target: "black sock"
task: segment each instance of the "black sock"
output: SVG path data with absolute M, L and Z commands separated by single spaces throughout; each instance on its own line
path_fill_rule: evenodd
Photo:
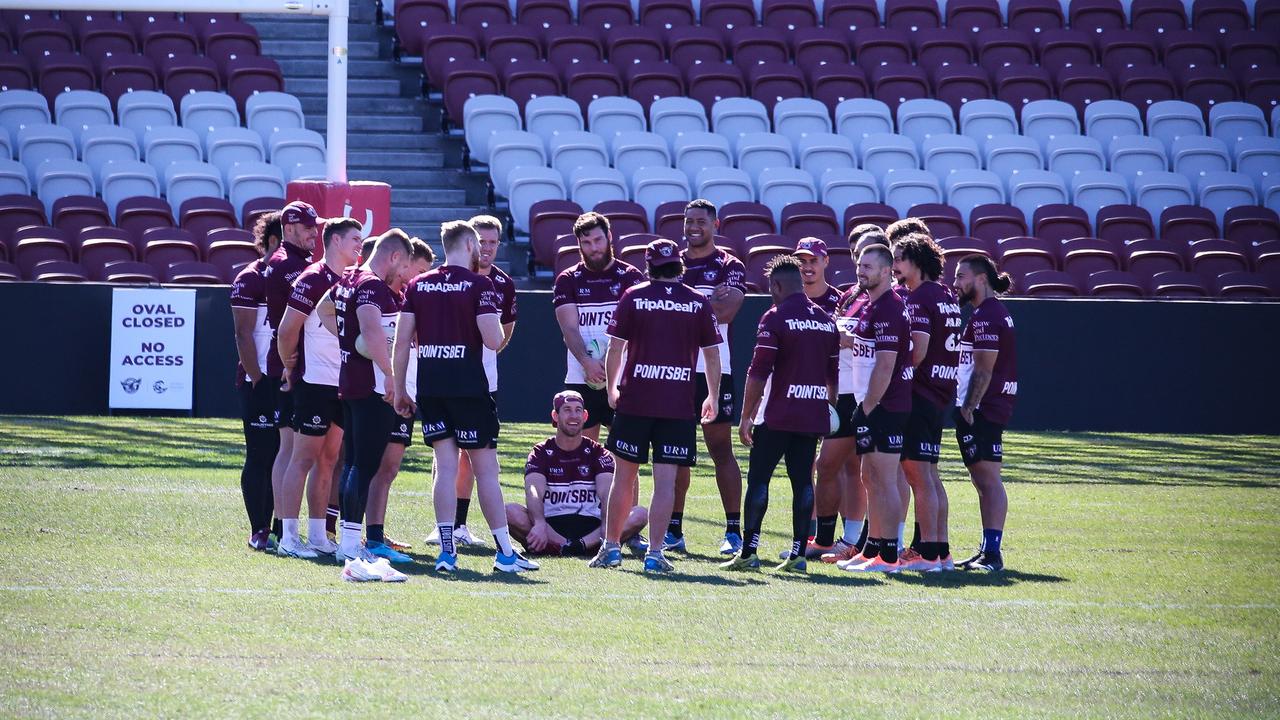
M 283 538 L 282 520 L 279 518 L 273 518 L 271 528 L 271 532 L 279 539 Z
M 470 501 L 470 498 L 458 498 L 456 502 L 455 527 L 462 526 L 466 524 Z
M 864 520 L 861 532 L 855 546 L 860 551 L 864 551 L 869 538 L 868 539 L 869 531 L 869 520 Z
M 861 551 L 864 558 L 869 559 L 876 558 L 879 554 L 879 539 L 866 537 L 864 540 Z
M 334 504 L 330 504 L 327 508 L 326 515 L 326 531 L 332 533 L 336 534 L 337 528 L 337 524 L 340 514 L 340 509 L 338 505 Z
M 366 524 L 366 538 L 368 543 L 384 543 L 384 524 Z
M 561 549 L 561 554 L 565 556 L 581 556 L 586 554 L 586 547 L 580 538 L 570 540 L 563 545 Z
M 897 548 L 898 538 L 882 538 L 880 542 L 879 557 L 887 563 L 895 563 L 898 559 L 898 552 Z
M 741 535 L 741 513 L 726 513 L 726 534 L 730 534 Z
M 746 541 L 743 546 L 741 552 L 741 557 L 750 557 L 756 555 L 759 541 L 760 532 L 758 530 L 747 532 Z
M 920 527 L 919 523 L 915 521 L 912 540 L 909 547 L 919 552 L 921 546 Z
M 833 545 L 837 519 L 836 515 L 818 517 L 817 531 L 815 535 L 815 545 L 826 547 Z
M 793 544 L 790 552 L 789 559 L 793 559 L 799 557 L 803 557 L 806 551 L 808 542 L 808 538 L 806 538 L 793 540 Z
M 683 536 L 682 525 L 683 512 L 672 512 L 671 518 L 666 532 L 674 537 L 679 538 Z
M 925 560 L 932 561 L 938 559 L 938 550 L 940 543 L 934 542 L 925 542 L 920 544 L 918 551 Z
M 945 558 L 950 555 L 950 551 L 949 542 L 940 542 L 936 544 L 938 548 L 937 553 L 938 558 Z

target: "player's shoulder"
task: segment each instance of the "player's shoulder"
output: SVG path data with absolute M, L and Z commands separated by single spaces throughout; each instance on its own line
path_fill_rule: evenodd
M 576 264 L 567 268 L 556 275 L 554 282 L 555 286 L 576 284 L 581 277 L 585 266 L 581 261 Z
M 505 290 L 508 289 L 514 289 L 514 280 L 510 275 L 497 266 L 493 264 L 487 277 L 493 284 L 497 288 Z
M 730 270 L 737 269 L 741 269 L 745 270 L 745 263 L 740 259 L 722 248 L 718 248 L 717 263 L 724 268 Z
M 528 463 L 532 465 L 554 456 L 556 451 L 556 447 L 553 436 L 535 444 L 531 449 L 528 458 Z
M 620 278 L 625 278 L 633 280 L 643 281 L 645 275 L 636 267 L 621 260 L 615 260 L 613 271 L 614 275 Z

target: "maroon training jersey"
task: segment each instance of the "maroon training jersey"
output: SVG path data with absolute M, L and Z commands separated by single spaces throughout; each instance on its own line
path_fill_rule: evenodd
M 607 330 L 609 337 L 627 341 L 626 360 L 619 384 L 620 395 L 616 410 L 624 414 L 655 418 L 696 419 L 694 371 L 696 357 L 701 349 L 718 346 L 721 340 L 710 305 L 697 291 L 679 282 L 644 282 L 624 292 Z
M 267 308 L 263 272 L 265 268 L 265 258 L 261 258 L 244 267 L 233 281 L 230 296 L 230 306 L 234 308 L 251 309 L 256 312 L 253 338 L 259 371 L 266 373 L 268 353 L 272 345 L 272 329 L 267 319 Z M 249 380 L 242 363 L 238 361 L 236 380 L 237 386 Z
M 959 306 L 949 290 L 936 281 L 926 281 L 909 294 L 906 304 L 912 333 L 920 332 L 929 336 L 928 347 L 924 357 L 914 373 L 913 391 L 938 407 L 947 407 L 956 394 L 956 380 L 959 362 L 959 332 L 962 324 Z
M 339 367 L 338 342 L 321 324 L 316 309 L 324 295 L 340 278 L 323 260 L 311 264 L 294 280 L 293 289 L 287 302 L 287 307 L 303 314 L 305 319 L 297 344 L 297 360 L 293 376 L 312 384 L 336 386 L 338 382 Z M 312 346 L 313 363 L 308 367 L 306 361 L 306 347 Z
M 267 360 L 267 374 L 274 378 L 281 378 L 283 370 L 283 365 L 278 355 L 277 340 L 278 327 L 286 309 L 287 302 L 293 290 L 292 284 L 310 263 L 310 252 L 289 243 L 282 243 L 267 261 L 264 271 L 264 289 L 267 305 L 267 318 L 273 333 Z
M 498 305 L 501 317 L 500 321 L 504 326 L 517 321 L 517 296 L 515 284 L 509 275 L 496 266 L 491 266 L 488 276 L 492 283 L 498 298 Z M 496 391 L 498 378 L 497 369 L 497 352 L 486 347 L 482 354 L 490 392 Z
M 681 253 L 686 269 L 682 281 L 709 299 L 719 285 L 727 285 L 746 293 L 745 266 L 741 261 L 719 248 L 715 248 L 714 252 L 707 256 L 699 258 L 691 258 L 686 250 Z M 731 371 L 729 344 L 730 340 L 728 323 L 721 323 L 717 318 L 718 328 L 721 335 L 720 353 L 722 373 L 728 375 Z M 696 367 L 696 372 L 705 372 L 705 360 L 699 352 Z
M 366 398 L 375 392 L 375 368 L 373 362 L 356 351 L 355 346 L 356 340 L 360 335 L 360 324 L 357 309 L 364 305 L 374 305 L 382 318 L 382 326 L 386 328 L 388 318 L 394 318 L 399 308 L 393 291 L 383 280 L 365 266 L 346 271 L 334 291 L 336 321 L 339 331 L 340 358 L 341 362 L 338 389 L 339 398 L 352 400 Z
M 476 318 L 487 314 L 499 315 L 498 298 L 490 279 L 459 266 L 444 265 L 416 277 L 407 285 L 402 313 L 414 316 L 419 359 L 418 372 L 418 390 L 420 395 L 438 397 L 474 397 L 487 395 L 489 386 L 483 363 L 482 350 L 484 346 Z
M 748 373 L 749 378 L 766 381 L 764 401 L 755 418 L 774 430 L 820 435 L 830 432 L 828 406 L 833 398 L 829 398 L 828 385 L 836 386 L 839 363 L 839 341 L 835 322 L 828 312 L 811 301 L 802 292 L 791 295 L 764 313 L 758 326 L 756 347 Z
M 812 302 L 822 309 L 829 315 L 834 316 L 837 307 L 842 296 L 841 292 L 832 286 L 828 285 L 824 293 L 818 297 L 810 298 Z
M 998 353 L 989 384 L 978 406 L 985 418 L 996 424 L 1007 425 L 1011 417 L 1017 391 L 1016 349 L 1013 320 L 1007 309 L 998 298 L 991 296 L 974 310 L 961 335 L 961 360 L 957 398 L 957 404 L 962 404 L 967 394 L 973 368 L 972 356 L 974 351 L 997 351 Z
M 564 450 L 557 445 L 556 440 L 552 437 L 534 446 L 527 459 L 525 475 L 540 474 L 546 478 L 546 487 L 542 497 L 544 517 L 579 515 L 597 518 L 601 517 L 600 501 L 597 494 L 596 477 L 602 474 L 611 474 L 615 471 L 613 459 L 600 444 L 586 437 L 581 437 L 581 443 L 575 450 Z
M 866 305 L 854 331 L 855 395 L 860 403 L 864 400 L 869 389 L 869 382 L 875 366 L 875 352 L 892 351 L 897 353 L 890 381 L 879 403 L 889 412 L 909 412 L 911 402 L 911 384 L 913 367 L 910 362 L 911 347 L 909 322 L 904 303 L 894 291 L 881 293 L 880 297 Z
M 644 276 L 637 268 L 617 260 L 610 268 L 599 272 L 588 269 L 583 261 L 563 271 L 555 280 L 553 291 L 553 308 L 573 303 L 577 308 L 579 333 L 590 357 L 603 360 L 607 351 L 608 339 L 606 332 L 618 300 L 626 290 L 644 281 Z M 586 382 L 581 364 L 572 354 L 566 351 L 567 365 L 565 384 L 582 384 Z

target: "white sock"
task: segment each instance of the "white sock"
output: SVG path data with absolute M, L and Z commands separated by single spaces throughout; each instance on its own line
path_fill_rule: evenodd
M 289 519 L 282 519 L 284 538 L 291 539 L 300 542 L 299 531 L 299 521 L 297 518 Z
M 358 557 L 362 531 L 362 523 L 343 521 L 340 528 L 340 551 L 342 555 L 348 558 L 354 558 Z
M 308 542 L 312 544 L 317 544 L 326 538 L 326 522 L 325 518 L 309 518 L 308 523 Z
M 490 529 L 493 535 L 501 553 L 508 556 L 512 554 L 513 550 L 511 545 L 508 527 L 503 525 L 503 527 Z
M 905 534 L 905 529 L 906 523 L 901 521 L 898 525 L 897 538 L 897 546 L 898 552 L 902 552 L 904 548 L 904 543 L 903 539 Z
M 849 545 L 855 545 L 858 539 L 861 535 L 864 522 L 863 520 L 850 520 L 846 519 L 842 522 L 844 527 L 843 534 L 844 534 L 843 541 Z

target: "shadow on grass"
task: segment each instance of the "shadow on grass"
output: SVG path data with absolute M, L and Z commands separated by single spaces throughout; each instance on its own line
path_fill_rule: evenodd
M 932 573 L 898 573 L 891 576 L 894 581 L 909 585 L 944 589 L 951 588 L 980 587 L 1006 587 L 1025 583 L 1044 584 L 1053 584 L 1071 582 L 1066 578 L 1053 575 L 1006 569 L 1000 572 L 994 573 L 979 571 L 963 571 Z
M 767 584 L 765 580 L 745 574 L 730 574 L 726 573 L 706 574 L 693 573 L 683 570 L 681 565 L 677 565 L 675 571 L 664 573 L 646 573 L 639 569 L 628 569 L 624 571 L 641 576 L 652 582 L 708 585 L 724 587 L 746 587 L 763 585 Z

